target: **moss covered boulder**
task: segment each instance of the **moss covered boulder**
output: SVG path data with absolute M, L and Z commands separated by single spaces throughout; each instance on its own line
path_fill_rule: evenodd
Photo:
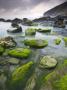
M 26 35 L 35 35 L 36 34 L 36 30 L 31 28 L 28 28 L 25 32 Z
M 47 29 L 49 28 L 44 29 L 38 28 L 40 29 L 35 29 L 39 32 L 45 32 L 43 33 L 51 32 L 51 29 Z
M 48 44 L 47 40 L 43 40 L 31 39 L 33 40 L 26 39 L 24 42 L 25 45 L 35 48 L 43 48 L 47 46 Z
M 55 67 L 57 64 L 57 60 L 54 58 L 50 56 L 44 56 L 41 60 L 39 66 L 41 68 L 49 68 L 47 69 Z
M 61 39 L 59 38 L 58 38 L 54 40 L 54 42 L 57 46 L 58 45 L 61 43 Z
M 53 71 L 46 76 L 43 77 L 43 83 L 40 90 L 67 90 L 67 60 L 63 60 L 65 61 L 60 65 Z
M 62 38 L 64 39 L 65 45 L 66 47 L 67 45 L 67 37 Z
M 5 50 L 1 45 L 0 48 L 0 55 L 2 55 Z
M 7 82 L 7 86 L 9 89 L 7 90 L 23 90 L 25 86 L 27 81 L 32 74 L 33 70 L 33 65 L 35 64 L 31 61 L 29 62 L 28 63 L 17 68 L 16 69 L 12 74 L 12 75 L 11 79 Z
M 28 58 L 31 53 L 31 50 L 26 48 L 15 48 L 17 49 L 10 50 L 8 53 L 8 55 L 13 57 L 20 58 Z

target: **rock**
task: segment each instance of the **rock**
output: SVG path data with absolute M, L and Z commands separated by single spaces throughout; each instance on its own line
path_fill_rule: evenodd
M 16 67 L 16 71 L 15 69 L 13 73 L 12 72 L 12 77 L 11 78 L 7 83 L 8 90 L 23 90 L 25 87 L 27 81 L 30 77 L 32 74 L 34 68 L 33 67 L 34 63 L 31 61 L 29 62 L 28 63 L 21 66 L 17 68 Z
M 2 55 L 5 50 L 1 45 L 0 48 L 0 55 Z
M 36 34 L 36 30 L 31 28 L 28 28 L 25 32 L 26 35 L 35 35 Z
M 9 36 L 1 39 L 0 40 L 0 45 L 6 48 L 13 47 L 17 46 L 16 45 L 16 43 L 12 37 Z
M 55 27 L 64 28 L 65 26 L 64 19 L 59 16 L 58 16 L 55 21 L 54 26 Z
M 44 74 L 43 80 L 43 84 L 41 86 L 40 90 L 67 90 L 67 60 L 63 60 L 63 63 L 59 65 L 58 66 L 58 67 L 47 75 L 45 76 Z
M 24 90 L 33 90 L 36 84 L 36 78 L 37 78 L 35 74 L 33 75 L 32 75 L 28 81 L 27 80 L 26 86 Z
M 22 32 L 22 28 L 20 27 L 17 27 L 7 30 L 7 32 L 12 33 L 17 33 Z
M 33 21 L 30 20 L 26 18 L 23 18 L 22 23 L 23 25 L 32 26 L 33 25 Z
M 12 23 L 11 25 L 12 27 L 16 27 L 16 28 L 20 26 L 16 23 Z
M 59 38 L 58 38 L 54 40 L 55 44 L 58 45 L 61 43 L 61 39 Z
M 41 68 L 48 68 L 49 69 L 54 67 L 58 64 L 57 63 L 56 59 L 50 56 L 44 56 L 41 60 L 39 66 Z
M 16 65 L 19 64 L 19 60 L 14 58 L 11 58 L 7 60 L 8 63 L 12 65 Z
M 67 37 L 64 37 L 63 39 L 65 43 L 65 46 L 67 46 Z
M 31 50 L 26 48 L 15 48 L 17 49 L 9 50 L 8 55 L 13 57 L 20 58 L 28 58 L 31 53 Z
M 51 29 L 46 29 L 48 28 L 44 29 L 38 28 L 40 29 L 36 29 L 36 31 L 41 32 L 48 33 L 46 32 L 51 32 Z
M 48 44 L 49 43 L 45 40 L 41 40 L 31 39 L 33 40 L 26 39 L 24 42 L 25 45 L 35 48 L 43 48 L 47 46 Z

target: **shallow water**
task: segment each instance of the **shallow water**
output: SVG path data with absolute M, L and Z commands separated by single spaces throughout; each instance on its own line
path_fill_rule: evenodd
M 49 46 L 40 50 L 41 53 L 39 54 L 44 55 L 51 55 L 56 57 L 60 56 L 58 57 L 66 57 L 67 55 L 67 47 L 65 47 L 65 44 L 62 38 L 63 38 L 63 35 L 65 35 L 66 37 L 67 33 L 67 29 L 59 28 L 55 28 L 51 26 L 52 27 L 45 26 L 47 27 L 39 25 L 37 26 L 26 26 L 20 25 L 22 28 L 23 32 L 22 33 L 14 34 L 7 33 L 7 29 L 11 28 L 11 23 L 8 23 L 0 22 L 0 38 L 7 36 L 10 36 L 14 37 L 15 41 L 16 40 L 18 48 L 19 47 L 25 47 L 25 45 L 20 41 L 24 41 L 22 40 L 29 38 L 30 39 L 34 38 L 39 39 L 46 39 L 47 40 L 49 44 L 47 45 Z M 25 36 L 25 30 L 28 28 L 51 28 L 51 33 L 49 34 L 48 32 L 48 34 L 36 32 L 36 35 L 34 36 Z M 62 41 L 61 41 L 60 45 L 55 45 L 54 43 L 54 39 L 60 37 Z M 56 35 L 52 35 L 53 31 L 54 32 L 58 33 Z

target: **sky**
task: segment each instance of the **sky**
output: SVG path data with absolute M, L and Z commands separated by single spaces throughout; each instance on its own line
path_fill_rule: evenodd
M 32 18 L 30 19 L 37 18 L 43 16 L 43 13 L 52 8 L 66 1 L 67 1 L 67 0 L 0 0 L 0 18 L 5 18 L 5 19 L 9 18 L 7 19 L 20 18 Z

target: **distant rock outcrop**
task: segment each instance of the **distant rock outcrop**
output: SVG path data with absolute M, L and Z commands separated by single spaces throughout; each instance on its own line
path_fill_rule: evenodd
M 63 15 L 64 16 L 65 15 L 66 17 L 67 13 L 67 2 L 64 2 L 64 3 L 57 6 L 51 9 L 44 13 L 44 16 L 54 16 L 54 17 L 59 15 Z

